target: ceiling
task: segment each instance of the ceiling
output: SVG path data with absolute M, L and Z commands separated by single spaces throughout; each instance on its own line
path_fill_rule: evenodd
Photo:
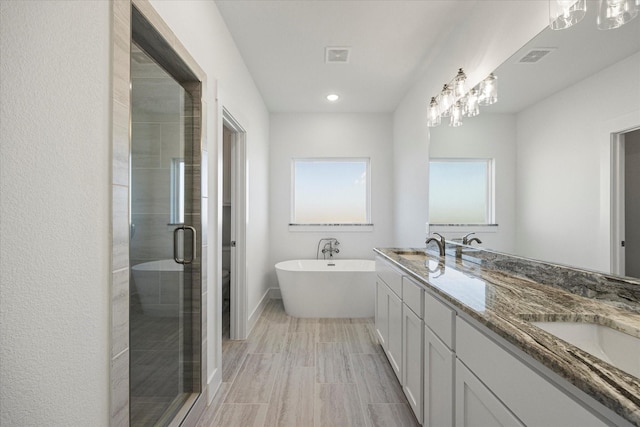
M 500 20 L 509 20 L 516 14 L 539 9 L 539 0 L 531 2 L 495 2 L 471 0 L 340 0 L 215 0 L 218 8 L 270 112 L 393 112 L 407 92 L 418 80 L 428 75 L 455 75 L 455 65 L 438 63 L 447 60 L 448 49 L 463 46 L 454 54 L 470 63 L 473 54 L 467 45 L 492 46 L 482 42 L 490 31 L 484 31 L 489 20 L 494 27 Z M 588 16 L 573 28 L 562 31 L 545 30 L 498 69 L 500 101 L 490 108 L 492 112 L 514 112 L 592 74 L 640 49 L 640 17 L 617 30 L 599 31 L 595 25 L 595 1 L 589 0 Z M 532 47 L 554 47 L 554 51 L 534 66 L 518 64 L 517 60 Z M 325 63 L 326 47 L 350 47 L 350 62 L 334 64 Z M 334 104 L 324 98 L 330 93 L 338 93 L 341 98 Z M 486 48 L 475 55 L 483 59 L 492 52 Z M 520 15 L 513 25 L 522 25 L 528 17 Z M 505 40 L 504 32 L 490 36 Z M 443 82 L 434 82 L 439 88 Z
M 259 1 L 216 0 L 217 5 L 247 66 L 271 112 L 391 112 L 396 108 L 403 96 L 420 75 L 423 64 L 436 54 L 439 43 L 451 33 L 468 8 L 460 7 L 462 3 L 468 6 L 476 2 L 468 0 L 352 1 L 311 0 Z M 325 63 L 325 47 L 350 47 L 349 63 Z M 328 93 L 337 93 L 341 97 L 334 105 L 325 99 Z

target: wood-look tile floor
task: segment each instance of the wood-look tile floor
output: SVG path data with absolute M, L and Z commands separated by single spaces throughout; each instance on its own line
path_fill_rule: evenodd
M 373 319 L 303 319 L 286 316 L 281 300 L 270 300 L 247 341 L 230 341 L 223 338 L 223 382 L 212 403 L 207 409 L 198 423 L 199 427 L 222 426 L 226 427 L 243 426 L 290 426 L 294 427 L 349 426 L 418 426 L 400 386 L 381 348 L 375 339 Z

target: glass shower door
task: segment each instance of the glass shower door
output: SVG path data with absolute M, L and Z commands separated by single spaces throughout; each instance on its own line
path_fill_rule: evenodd
M 200 161 L 194 134 L 193 98 L 179 83 L 138 46 L 132 43 L 131 66 L 131 122 L 130 269 L 130 425 L 168 425 L 199 390 L 199 330 L 198 313 L 194 308 L 199 306 L 198 287 L 194 279 L 199 278 L 199 266 L 196 233 L 199 203 L 193 203 L 199 199 L 194 193 L 194 166 Z

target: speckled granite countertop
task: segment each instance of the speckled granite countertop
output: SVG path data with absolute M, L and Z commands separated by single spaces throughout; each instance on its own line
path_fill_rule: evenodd
M 570 321 L 602 324 L 640 338 L 640 304 L 636 298 L 640 292 L 640 285 L 636 282 L 551 264 L 542 263 L 481 250 L 491 260 L 479 262 L 473 253 L 479 250 L 452 245 L 447 242 L 447 254 L 444 258 L 423 249 L 386 248 L 374 250 L 444 299 L 532 357 L 631 423 L 640 426 L 640 379 L 617 368 L 532 325 L 529 321 Z M 592 291 L 586 292 L 576 285 L 582 281 L 599 281 L 599 292 Z M 551 283 L 549 277 L 567 276 L 565 290 L 563 284 Z M 505 263 L 511 263 L 511 268 L 501 268 L 494 263 L 496 255 Z

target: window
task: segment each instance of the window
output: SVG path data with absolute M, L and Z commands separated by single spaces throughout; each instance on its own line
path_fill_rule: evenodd
M 369 194 L 370 196 L 369 179 L 370 164 L 369 159 L 357 158 L 334 159 L 321 158 L 317 159 L 294 159 L 292 163 L 292 207 L 291 224 L 324 225 L 357 225 L 370 223 Z
M 432 159 L 429 163 L 429 223 L 434 224 L 490 224 L 494 222 L 493 213 L 493 195 L 494 191 L 493 178 L 493 159 L 461 159 Z

